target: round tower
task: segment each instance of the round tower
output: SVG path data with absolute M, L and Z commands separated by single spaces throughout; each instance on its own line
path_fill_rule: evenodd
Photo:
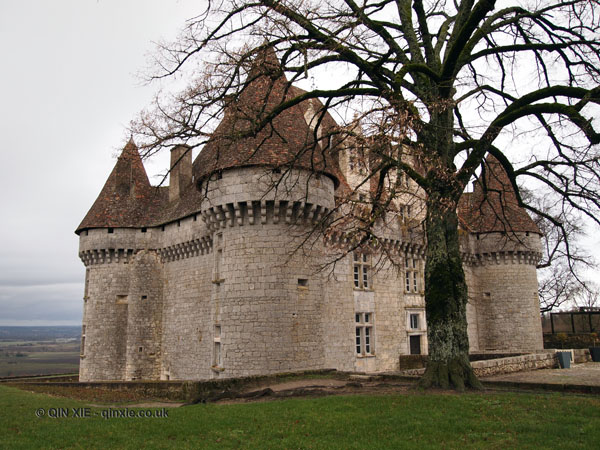
M 159 269 L 156 259 L 147 254 L 157 248 L 158 235 L 156 230 L 144 227 L 152 212 L 149 203 L 153 201 L 154 195 L 138 152 L 131 140 L 125 147 L 96 201 L 76 231 L 80 238 L 79 254 L 86 268 L 80 368 L 80 381 L 132 379 L 143 368 L 142 376 L 153 372 L 147 367 L 154 363 L 155 349 L 138 350 L 143 344 L 136 346 L 136 358 L 132 359 L 130 342 L 144 342 L 149 328 L 147 316 L 155 316 L 160 307 L 162 293 L 154 280 Z
M 495 158 L 488 156 L 480 181 L 475 184 L 473 193 L 465 195 L 459 208 L 462 227 L 467 231 L 463 245 L 465 269 L 469 291 L 469 302 L 467 310 L 471 351 L 523 352 L 541 350 L 543 346 L 536 267 L 541 255 L 540 230 L 523 208 L 519 206 L 515 193 L 505 171 Z
M 324 363 L 321 306 L 323 281 L 317 273 L 319 265 L 323 263 L 322 238 L 315 231 L 317 225 L 334 206 L 334 188 L 337 180 L 332 162 L 321 157 L 322 149 L 313 139 L 313 132 L 306 122 L 302 108 L 298 105 L 283 112 L 258 133 L 250 133 L 248 117 L 258 118 L 287 97 L 289 84 L 282 74 L 276 77 L 269 76 L 269 71 L 279 69 L 274 52 L 270 51 L 258 57 L 251 73 L 252 82 L 243 90 L 238 99 L 229 103 L 223 120 L 194 163 L 194 178 L 203 197 L 200 215 L 212 233 L 213 262 L 211 300 L 212 376 L 228 377 L 322 368 Z

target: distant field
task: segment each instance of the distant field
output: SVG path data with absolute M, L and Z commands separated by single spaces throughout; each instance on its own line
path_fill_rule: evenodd
M 0 377 L 63 373 L 71 373 L 78 372 L 79 368 L 79 341 L 64 342 L 46 341 L 5 341 L 0 343 Z

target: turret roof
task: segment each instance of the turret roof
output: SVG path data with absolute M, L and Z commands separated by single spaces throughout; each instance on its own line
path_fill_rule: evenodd
M 273 50 L 270 48 L 257 55 L 248 76 L 249 82 L 236 99 L 231 99 L 225 109 L 224 118 L 198 156 L 194 164 L 195 181 L 200 182 L 211 174 L 224 169 L 248 166 L 288 166 L 307 169 L 330 176 L 337 184 L 338 180 L 334 164 L 329 157 L 325 157 L 320 146 L 315 145 L 314 134 L 305 120 L 303 106 L 297 105 L 287 108 L 261 129 L 253 133 L 252 130 L 276 108 L 283 102 L 292 99 L 298 90 L 289 83 Z
M 76 233 L 88 228 L 125 227 L 146 227 L 158 210 L 164 196 L 164 190 L 151 186 L 137 148 L 131 138 L 125 146 L 105 184 L 96 200 L 77 229 Z
M 506 172 L 498 160 L 492 156 L 488 154 L 481 176 L 476 182 L 472 193 L 463 194 L 459 204 L 458 213 L 461 221 L 461 225 L 469 231 L 475 233 L 504 232 L 532 232 L 541 234 L 540 230 L 532 219 L 518 203 L 516 194 Z

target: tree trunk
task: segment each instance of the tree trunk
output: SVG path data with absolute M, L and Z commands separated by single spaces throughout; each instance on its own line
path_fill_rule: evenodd
M 435 387 L 447 388 L 452 387 L 462 391 L 466 387 L 481 388 L 481 384 L 474 374 L 469 361 L 469 347 L 466 317 L 467 288 L 459 250 L 458 223 L 455 201 L 443 201 L 443 197 L 430 195 L 427 204 L 426 226 L 427 244 L 425 274 L 425 295 L 429 348 L 429 357 L 425 373 L 420 381 L 419 385 L 424 388 Z

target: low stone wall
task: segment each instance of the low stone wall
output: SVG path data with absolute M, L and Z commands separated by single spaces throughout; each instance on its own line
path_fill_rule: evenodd
M 546 352 L 529 354 L 493 359 L 474 361 L 471 364 L 475 373 L 479 377 L 484 377 L 493 375 L 546 368 L 552 368 L 557 367 L 557 359 L 553 350 Z M 407 375 L 419 376 L 423 374 L 425 370 L 423 367 L 419 369 L 413 369 L 402 371 L 402 374 Z
M 478 377 L 483 377 L 500 374 L 547 368 L 552 368 L 557 367 L 557 360 L 554 352 L 545 352 L 543 353 L 528 354 L 498 359 L 478 361 L 471 363 L 475 373 Z
M 428 359 L 428 355 L 399 355 L 399 370 L 403 371 L 411 369 L 420 369 L 426 366 Z M 469 360 L 473 363 L 477 361 L 511 357 L 524 355 L 521 353 L 507 353 L 485 352 L 469 353 Z
M 315 375 L 332 375 L 337 372 L 331 368 L 322 370 L 293 372 L 274 375 L 245 377 L 203 381 L 115 381 L 93 382 L 55 382 L 50 380 L 42 381 L 31 381 L 21 380 L 17 383 L 21 386 L 32 385 L 49 385 L 93 389 L 100 389 L 125 392 L 133 392 L 141 396 L 152 398 L 159 398 L 190 403 L 196 403 L 214 400 L 233 392 L 239 392 L 243 390 L 288 378 Z
M 572 348 L 574 349 L 553 349 L 550 351 L 557 352 L 571 352 L 571 361 L 576 364 L 583 363 L 591 361 L 591 357 L 590 353 L 588 349 Z
M 428 358 L 427 355 L 400 355 L 399 360 L 399 367 L 401 371 L 424 368 L 427 363 Z

